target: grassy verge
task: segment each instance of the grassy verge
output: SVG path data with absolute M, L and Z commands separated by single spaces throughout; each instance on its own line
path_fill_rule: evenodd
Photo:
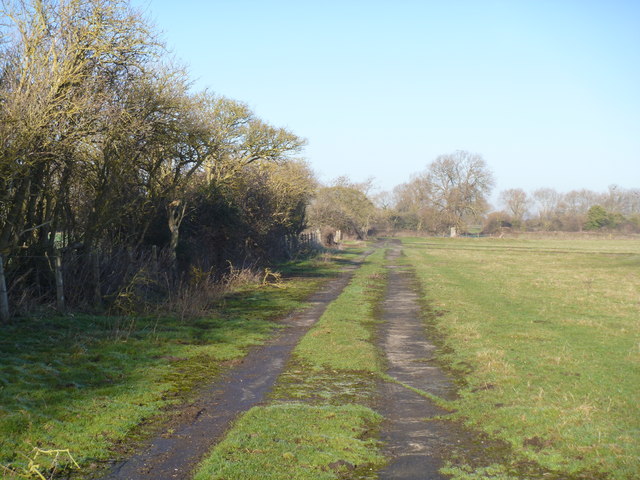
M 303 305 L 304 299 L 324 281 L 337 273 L 342 262 L 349 261 L 356 253 L 348 252 L 336 257 L 325 257 L 285 266 L 287 272 L 295 270 L 296 274 L 277 285 L 249 285 L 226 297 L 205 317 L 182 322 L 174 318 L 127 318 L 72 316 L 61 318 L 29 318 L 5 327 L 0 338 L 0 461 L 2 478 L 16 477 L 27 470 L 35 448 L 60 450 L 67 449 L 85 472 L 99 467 L 100 463 L 114 454 L 114 446 L 128 443 L 141 432 L 140 424 L 157 425 L 159 412 L 166 418 L 169 406 L 185 401 L 203 383 L 211 380 L 227 363 L 244 355 L 247 347 L 264 341 L 278 325 L 274 320 Z M 39 454 L 37 460 L 43 473 L 51 470 L 55 455 Z M 68 456 L 59 456 L 58 474 L 73 465 Z
M 369 425 L 379 419 L 370 409 L 358 405 L 346 406 L 314 406 L 298 404 L 275 404 L 267 407 L 255 407 L 248 412 L 236 423 L 235 427 L 216 448 L 195 477 L 195 480 L 214 479 L 265 479 L 326 480 L 343 477 L 364 461 L 373 461 L 371 451 L 376 447 L 374 441 L 360 439 L 367 431 Z
M 381 417 L 371 409 L 376 388 L 376 379 L 381 366 L 372 338 L 376 321 L 376 311 L 384 285 L 384 250 L 378 250 L 357 270 L 351 282 L 343 292 L 328 308 L 316 324 L 305 336 L 294 351 L 293 357 L 271 396 L 271 405 L 254 408 L 241 417 L 226 437 L 203 463 L 196 476 L 196 480 L 264 478 L 269 479 L 354 479 L 375 478 L 375 473 L 385 461 L 379 451 L 378 442 L 374 440 Z
M 385 274 L 383 266 L 384 260 L 384 250 L 380 249 L 368 257 L 367 261 L 356 273 L 350 284 L 342 293 L 326 310 L 320 319 L 296 347 L 294 354 L 297 358 L 306 362 L 314 368 L 331 368 L 337 370 L 380 372 L 378 353 L 372 341 L 373 329 L 376 322 L 376 308 L 382 292 Z
M 443 337 L 442 359 L 462 375 L 464 382 L 459 399 L 454 402 L 458 417 L 510 444 L 520 458 L 539 464 L 565 478 L 605 478 L 628 480 L 640 476 L 639 412 L 640 359 L 638 314 L 640 302 L 640 246 L 637 242 L 597 240 L 570 241 L 473 239 L 405 239 L 406 259 L 415 266 L 426 296 L 436 311 L 433 320 Z M 446 472 L 460 479 L 483 478 L 510 478 L 499 465 L 474 472 L 463 465 L 449 468 Z

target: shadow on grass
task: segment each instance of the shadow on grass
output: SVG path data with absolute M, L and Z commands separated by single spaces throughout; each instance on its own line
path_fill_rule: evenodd
M 114 454 L 114 449 L 125 452 L 157 425 L 170 419 L 170 405 L 182 405 L 198 391 L 197 387 L 209 384 L 229 362 L 242 356 L 250 345 L 261 343 L 279 326 L 276 320 L 303 306 L 305 299 L 325 281 L 337 276 L 344 266 L 355 264 L 360 252 L 326 252 L 316 257 L 275 267 L 282 275 L 283 281 L 272 285 L 248 285 L 221 299 L 206 316 L 186 321 L 173 318 L 100 317 L 83 315 L 19 319 L 3 328 L 0 338 L 0 464 L 21 472 L 26 470 L 33 447 L 69 449 L 86 473 Z M 44 472 L 49 465 L 42 461 Z
M 275 320 L 302 306 L 305 298 L 319 286 L 320 278 L 330 278 L 340 270 L 332 261 L 320 269 L 312 264 L 295 267 L 303 279 L 289 280 L 278 286 L 251 286 L 223 298 L 208 316 L 182 322 L 175 318 L 152 318 L 76 316 L 19 319 L 14 324 L 5 326 L 0 337 L 0 464 L 22 471 L 27 465 L 29 452 L 35 447 L 69 449 L 82 466 L 107 458 L 113 445 L 121 442 L 147 419 L 157 417 L 159 412 L 168 405 L 184 402 L 196 387 L 210 382 L 226 362 L 242 356 L 248 346 L 263 342 L 278 325 Z
M 277 265 L 276 270 L 281 273 L 283 278 L 294 278 L 298 277 L 315 278 L 329 278 L 336 277 L 342 268 L 355 267 L 362 265 L 362 259 L 363 249 L 355 248 L 345 250 L 329 249 L 324 250 L 321 254 L 299 261 L 288 262 Z

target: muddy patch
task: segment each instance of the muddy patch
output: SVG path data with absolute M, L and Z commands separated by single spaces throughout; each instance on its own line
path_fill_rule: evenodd
M 168 480 L 189 478 L 191 472 L 202 458 L 223 436 L 231 421 L 241 413 L 263 401 L 283 369 L 293 349 L 300 339 L 322 314 L 329 303 L 336 299 L 350 280 L 354 270 L 359 263 L 350 266 L 341 276 L 311 298 L 307 309 L 292 315 L 282 322 L 286 326 L 272 340 L 261 346 L 253 348 L 241 362 L 228 370 L 212 385 L 203 390 L 197 401 L 187 407 L 178 424 L 173 424 L 171 429 L 152 439 L 140 453 L 124 461 L 116 462 L 104 480 Z

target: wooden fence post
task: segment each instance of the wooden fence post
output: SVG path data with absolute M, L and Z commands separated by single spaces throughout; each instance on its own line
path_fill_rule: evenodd
M 0 255 L 0 321 L 3 323 L 8 323 L 10 313 L 9 310 L 8 297 L 6 284 L 4 272 L 3 259 L 2 255 Z
M 56 253 L 54 259 L 55 273 L 56 287 L 56 291 L 57 309 L 61 312 L 63 312 L 65 308 L 64 290 L 62 270 L 62 265 L 60 253 Z
M 157 245 L 152 245 L 152 263 L 153 275 L 155 279 L 158 275 L 159 272 L 158 255 Z
M 94 306 L 97 308 L 101 308 L 102 304 L 101 288 L 100 275 L 100 264 L 99 262 L 100 258 L 98 252 L 92 252 L 91 255 L 91 264 L 93 277 L 94 295 Z

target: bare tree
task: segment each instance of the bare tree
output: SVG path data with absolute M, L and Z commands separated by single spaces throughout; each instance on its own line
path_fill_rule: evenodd
M 141 19 L 123 1 L 91 0 L 7 0 L 2 2 L 2 14 L 11 22 L 3 27 L 11 43 L 6 47 L 0 82 L 0 171 L 4 183 L 0 202 L 11 206 L 5 208 L 0 229 L 0 250 L 10 250 L 20 243 L 28 245 L 37 243 L 51 248 L 57 230 L 63 229 L 71 190 L 77 178 L 83 155 L 96 150 L 91 140 L 101 131 L 102 120 L 118 98 L 117 92 L 156 54 L 157 46 Z
M 300 152 L 306 143 L 304 139 L 283 128 L 274 127 L 257 118 L 247 105 L 241 102 L 203 92 L 197 99 L 201 106 L 199 114 L 207 127 L 208 134 L 205 142 L 207 149 L 203 164 L 207 181 L 219 183 L 227 181 L 242 171 L 245 166 L 257 162 L 279 162 L 290 158 Z
M 426 174 L 421 174 L 413 177 L 409 182 L 398 186 L 393 190 L 395 208 L 402 228 L 409 228 L 417 231 L 430 230 L 435 230 L 435 222 L 437 214 L 433 206 L 431 185 Z
M 333 186 L 319 188 L 309 210 L 309 218 L 311 225 L 319 227 L 330 227 L 342 230 L 345 234 L 353 235 L 360 239 L 366 238 L 373 219 L 376 213 L 376 209 L 373 203 L 362 190 L 360 184 L 349 183 L 347 177 L 341 177 L 335 181 Z
M 510 189 L 500 192 L 500 202 L 506 207 L 512 218 L 512 220 L 521 225 L 523 220 L 529 209 L 531 202 L 525 191 L 521 189 Z
M 451 154 L 442 155 L 430 164 L 427 170 L 427 177 L 431 192 L 431 199 L 440 216 L 443 227 L 463 227 L 466 217 L 478 217 L 488 209 L 487 198 L 494 184 L 493 176 L 481 155 L 463 151 L 457 151 Z
M 533 191 L 533 196 L 537 203 L 538 207 L 538 215 L 543 228 L 548 229 L 552 228 L 554 218 L 557 218 L 562 204 L 562 197 L 555 189 L 549 188 L 541 188 Z
M 600 195 L 590 190 L 583 189 L 581 190 L 573 190 L 563 195 L 563 202 L 566 207 L 567 213 L 575 215 L 585 215 L 590 207 L 600 202 Z
M 0 235 L 0 253 L 11 253 L 16 270 L 28 270 L 55 248 L 91 252 L 97 248 L 106 252 L 152 245 L 167 246 L 175 269 L 183 222 L 189 217 L 190 241 L 195 231 L 206 232 L 209 238 L 228 240 L 258 248 L 301 230 L 314 181 L 308 167 L 294 159 L 306 142 L 286 129 L 274 127 L 256 117 L 246 104 L 207 93 L 192 94 L 185 70 L 163 60 L 164 49 L 142 18 L 130 8 L 128 0 L 0 0 Z M 224 259 L 215 259 L 213 265 L 225 264 Z

